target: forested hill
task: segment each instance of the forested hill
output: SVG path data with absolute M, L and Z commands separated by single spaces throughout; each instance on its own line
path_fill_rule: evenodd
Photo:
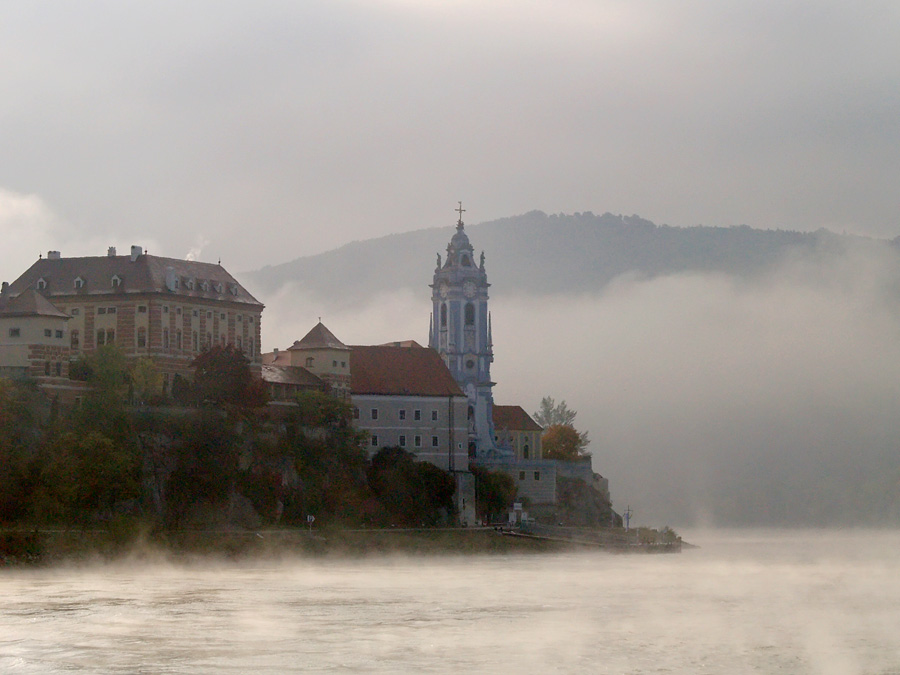
M 718 272 L 742 276 L 762 272 L 790 256 L 823 249 L 838 248 L 851 241 L 869 247 L 882 248 L 891 242 L 834 234 L 825 230 L 809 233 L 781 230 L 758 230 L 747 226 L 727 227 L 696 226 L 687 228 L 660 226 L 636 216 L 584 213 L 549 215 L 537 210 L 525 214 L 465 227 L 477 254 L 485 250 L 488 274 L 496 295 L 516 292 L 529 294 L 596 292 L 615 277 L 627 273 L 650 277 L 688 271 Z M 442 254 L 454 230 L 453 226 L 415 231 L 352 243 L 322 254 L 302 258 L 241 275 L 254 290 L 264 296 L 292 281 L 314 296 L 327 297 L 340 304 L 364 301 L 379 293 L 404 288 L 425 292 L 433 273 L 437 252 Z

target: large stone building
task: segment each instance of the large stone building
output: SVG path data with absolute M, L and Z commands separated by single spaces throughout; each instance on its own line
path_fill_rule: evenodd
M 413 341 L 369 346 L 346 346 L 320 322 L 303 338 L 286 350 L 277 350 L 263 355 L 263 377 L 276 406 L 292 403 L 299 392 L 308 389 L 320 389 L 340 398 L 349 397 L 352 406 L 354 427 L 364 433 L 364 446 L 370 458 L 384 447 L 400 447 L 413 455 L 417 461 L 429 462 L 452 473 L 457 484 L 455 499 L 460 522 L 475 523 L 474 476 L 469 472 L 467 399 L 438 353 Z
M 7 288 L 10 299 L 34 290 L 45 298 L 61 313 L 70 317 L 66 330 L 67 347 L 71 358 L 90 353 L 104 344 L 117 344 L 128 358 L 151 357 L 162 373 L 167 387 L 176 374 L 191 376 L 190 365 L 196 355 L 210 346 L 232 344 L 244 351 L 257 373 L 260 368 L 261 314 L 264 306 L 251 295 L 220 265 L 152 256 L 133 246 L 129 255 L 119 256 L 112 247 L 106 256 L 66 258 L 54 251 L 37 261 Z

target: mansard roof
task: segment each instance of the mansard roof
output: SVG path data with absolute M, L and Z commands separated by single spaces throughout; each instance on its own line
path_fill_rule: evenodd
M 320 322 L 314 327 L 300 340 L 295 342 L 288 350 L 329 349 L 346 351 L 350 348 L 343 343 L 328 329 Z
M 70 317 L 58 309 L 38 292 L 30 289 L 14 297 L 8 293 L 0 296 L 0 317 L 18 317 L 39 316 L 69 319 Z
M 536 423 L 526 411 L 522 407 L 515 405 L 498 405 L 494 404 L 492 407 L 492 416 L 495 429 L 504 429 L 510 431 L 543 431 L 542 427 Z
M 118 256 L 112 255 L 92 257 L 49 257 L 39 259 L 8 287 L 10 295 L 19 295 L 30 289 L 37 290 L 49 298 L 64 297 L 68 300 L 81 297 L 155 293 L 207 300 L 217 300 L 250 305 L 261 308 L 262 304 L 237 282 L 221 265 L 162 257 L 142 253 L 133 258 L 129 255 Z M 83 281 L 76 287 L 76 279 Z M 119 278 L 114 285 L 113 278 Z
M 351 388 L 352 395 L 392 395 L 445 397 L 464 395 L 462 391 L 438 353 L 431 348 L 390 346 L 352 346 L 350 354 Z

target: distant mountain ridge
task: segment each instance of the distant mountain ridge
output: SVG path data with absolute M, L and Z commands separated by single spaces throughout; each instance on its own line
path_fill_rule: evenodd
M 584 213 L 549 215 L 538 210 L 524 214 L 465 227 L 476 252 L 485 251 L 488 275 L 496 294 L 599 293 L 612 279 L 627 273 L 648 277 L 687 272 L 715 272 L 746 277 L 766 271 L 792 255 L 825 249 L 837 249 L 852 241 L 871 247 L 896 249 L 897 239 L 892 242 L 832 233 L 823 229 L 813 232 L 755 229 L 745 225 L 733 227 L 698 226 L 681 228 L 655 224 L 638 216 Z M 437 255 L 443 252 L 454 231 L 453 226 L 419 230 L 351 243 L 318 255 L 310 256 L 240 275 L 262 295 L 273 293 L 288 283 L 294 283 L 314 297 L 331 298 L 336 304 L 347 306 L 366 301 L 378 294 L 404 288 L 427 294 Z

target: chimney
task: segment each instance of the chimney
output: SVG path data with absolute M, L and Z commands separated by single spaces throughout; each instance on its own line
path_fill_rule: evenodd
M 276 360 L 277 359 L 279 352 L 279 348 L 275 347 L 274 346 L 273 353 L 273 354 Z M 5 281 L 4 284 L 4 288 L 5 290 L 6 283 Z
M 143 252 L 141 246 L 131 245 L 131 254 L 130 258 L 133 263 L 137 258 L 141 256 Z
M 0 285 L 0 295 L 6 295 L 8 291 L 9 286 L 9 282 L 3 281 Z
M 47 259 L 52 260 L 58 260 L 62 257 L 59 251 L 48 251 Z
M 110 246 L 109 248 L 108 246 L 107 256 L 110 257 L 115 257 L 116 255 L 116 249 L 114 246 Z

